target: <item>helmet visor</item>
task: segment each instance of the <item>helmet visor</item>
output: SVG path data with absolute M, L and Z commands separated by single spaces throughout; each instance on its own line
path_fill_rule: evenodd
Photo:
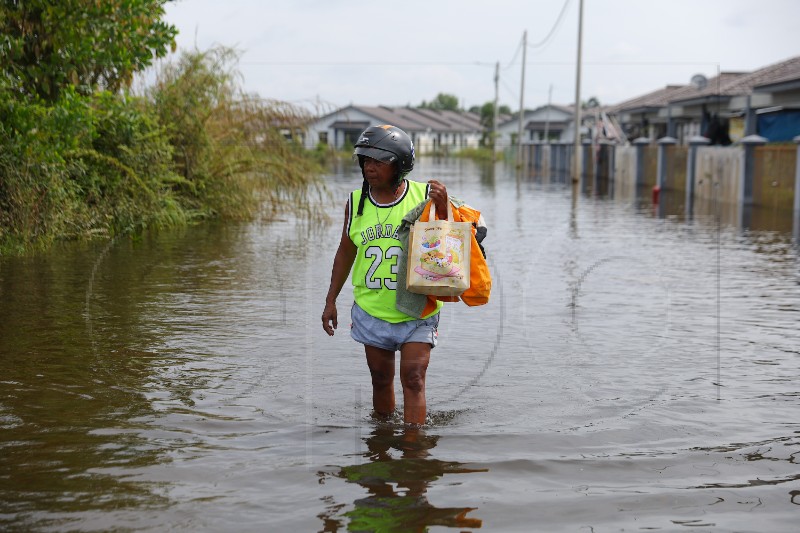
M 363 156 L 380 161 L 384 163 L 394 163 L 398 159 L 395 153 L 373 147 L 368 147 L 360 146 L 355 148 L 354 155 L 359 156 Z

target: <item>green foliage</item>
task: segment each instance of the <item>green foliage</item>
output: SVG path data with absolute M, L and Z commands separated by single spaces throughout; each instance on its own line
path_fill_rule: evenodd
M 0 242 L 6 250 L 16 250 L 45 246 L 57 239 L 128 232 L 175 216 L 165 195 L 163 182 L 171 175 L 171 147 L 152 113 L 142 106 L 141 100 L 124 98 L 106 92 L 84 98 L 68 87 L 52 106 L 16 97 L 4 86 L 0 119 L 0 214 Z
M 181 224 L 195 218 L 214 216 L 249 218 L 265 204 L 272 210 L 287 204 L 310 211 L 309 193 L 321 193 L 317 178 L 320 169 L 295 141 L 310 117 L 287 104 L 264 100 L 241 92 L 235 68 L 237 54 L 226 48 L 184 54 L 179 61 L 165 65 L 155 86 L 141 96 L 119 94 L 133 76 L 174 46 L 175 28 L 161 21 L 166 0 L 9 0 L 0 4 L 0 239 L 0 253 L 18 252 L 49 245 L 56 240 L 135 233 L 146 227 Z
M 247 218 L 259 213 L 264 206 L 270 213 L 286 205 L 310 212 L 310 193 L 321 194 L 318 179 L 320 168 L 294 139 L 299 135 L 308 116 L 285 103 L 264 100 L 243 93 L 236 87 L 235 54 L 226 49 L 187 53 L 178 62 L 166 65 L 155 86 L 142 96 L 121 95 L 102 90 L 87 97 L 67 86 L 53 103 L 21 95 L 0 77 L 0 253 L 18 252 L 46 246 L 57 240 L 136 233 L 144 228 L 183 224 L 193 219 L 211 217 Z
M 478 114 L 480 117 L 480 122 L 484 129 L 484 133 L 481 142 L 482 146 L 494 146 L 494 101 L 489 101 L 480 106 L 474 106 L 470 108 L 470 112 Z M 510 115 L 512 110 L 506 105 L 500 105 L 498 109 L 498 115 Z
M 480 106 L 472 106 L 469 111 L 478 114 L 480 117 L 480 123 L 485 129 L 489 130 L 493 129 L 494 108 L 494 102 L 490 101 Z M 506 105 L 500 105 L 498 109 L 499 115 L 511 115 L 511 109 Z
M 0 63 L 4 74 L 17 89 L 25 94 L 34 95 L 54 103 L 66 87 L 73 86 L 82 94 L 88 95 L 98 87 L 115 92 L 129 84 L 134 73 L 142 70 L 151 64 L 154 57 L 164 57 L 175 45 L 176 28 L 162 21 L 166 0 L 9 0 L 0 4 Z
M 581 108 L 585 110 L 586 109 L 590 109 L 597 108 L 601 106 L 601 104 L 598 98 L 593 96 L 584 101 L 581 104 Z
M 19 102 L 7 85 L 0 84 L 0 192 L 0 239 L 13 247 L 20 247 L 27 239 L 46 240 L 53 234 L 68 231 L 66 225 L 68 205 L 72 191 L 61 185 L 67 181 L 67 168 L 63 153 L 77 147 L 85 137 L 84 131 L 86 110 L 82 102 L 67 94 L 59 107 L 50 108 L 34 103 Z
M 458 97 L 452 94 L 440 93 L 429 103 L 423 101 L 420 107 L 425 109 L 459 111 Z
M 93 135 L 89 146 L 66 153 L 70 164 L 70 176 L 78 187 L 81 203 L 89 216 L 85 219 L 83 229 L 89 233 L 107 231 L 113 234 L 124 233 L 152 225 L 160 226 L 182 220 L 184 216 L 176 210 L 168 185 L 178 179 L 172 164 L 173 149 L 166 134 L 152 109 L 143 99 L 100 92 L 92 98 Z

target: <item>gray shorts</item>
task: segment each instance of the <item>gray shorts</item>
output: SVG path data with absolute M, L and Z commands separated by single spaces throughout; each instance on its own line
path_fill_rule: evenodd
M 424 319 L 414 320 L 397 323 L 391 323 L 371 316 L 354 303 L 351 310 L 351 337 L 359 343 L 392 351 L 398 351 L 403 344 L 410 342 L 422 342 L 430 344 L 432 348 L 436 346 L 438 334 L 439 313 Z

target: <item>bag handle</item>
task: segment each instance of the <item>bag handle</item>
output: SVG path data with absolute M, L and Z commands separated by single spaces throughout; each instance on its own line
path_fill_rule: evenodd
M 433 200 L 428 200 L 428 204 L 425 204 L 425 209 L 422 210 L 422 213 L 419 218 L 420 222 L 427 222 L 433 220 L 437 220 L 436 216 L 437 214 L 436 208 L 433 203 Z M 445 219 L 443 218 L 438 220 L 446 220 L 449 222 L 453 222 L 453 204 L 449 199 L 447 202 L 447 218 Z M 433 218 L 431 218 L 431 211 L 433 211 Z

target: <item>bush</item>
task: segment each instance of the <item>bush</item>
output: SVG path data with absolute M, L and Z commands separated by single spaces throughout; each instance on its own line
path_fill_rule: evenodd
M 0 242 L 7 248 L 19 250 L 31 245 L 48 244 L 58 235 L 73 233 L 75 201 L 78 192 L 69 178 L 70 173 L 65 154 L 77 149 L 89 141 L 91 134 L 91 112 L 86 102 L 72 91 L 67 91 L 54 106 L 47 106 L 34 99 L 29 100 L 19 96 L 7 86 L 0 86 L 0 214 Z
M 0 112 L 0 177 L 0 242 L 6 251 L 46 246 L 55 240 L 117 234 L 143 228 L 150 222 L 173 223 L 181 218 L 167 198 L 169 191 L 163 185 L 172 175 L 172 149 L 162 129 L 140 100 L 104 93 L 84 98 L 68 88 L 52 105 L 6 93 Z
M 175 206 L 169 184 L 177 180 L 172 161 L 173 149 L 166 134 L 152 110 L 143 99 L 100 92 L 92 98 L 93 124 L 91 141 L 88 146 L 69 152 L 67 156 L 71 162 L 71 176 L 80 189 L 82 203 L 91 216 L 86 228 L 89 233 L 107 231 L 112 234 L 136 231 L 149 225 L 163 226 L 182 221 L 185 217 Z

